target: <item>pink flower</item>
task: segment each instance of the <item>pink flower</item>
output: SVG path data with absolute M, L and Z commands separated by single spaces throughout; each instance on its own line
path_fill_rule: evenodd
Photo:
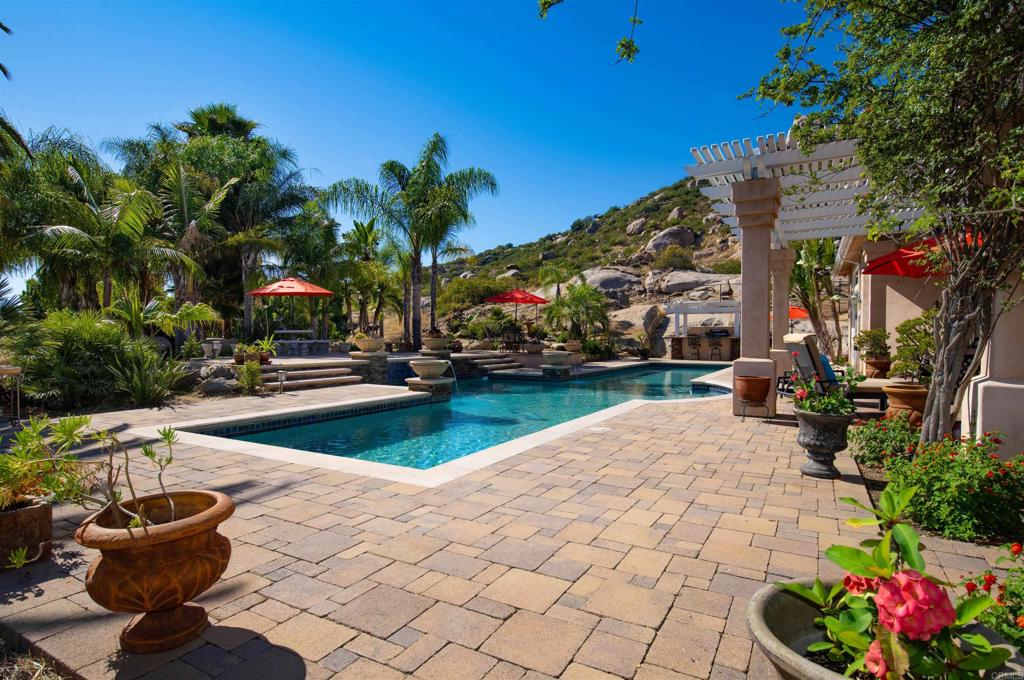
M 876 639 L 870 645 L 864 660 L 866 670 L 872 674 L 877 678 L 883 678 L 887 675 L 888 671 L 884 656 L 882 652 L 880 641 Z
M 795 398 L 802 400 L 808 398 L 808 391 L 802 388 L 795 391 Z
M 881 583 L 875 598 L 880 623 L 892 632 L 905 634 L 909 639 L 926 641 L 956 620 L 956 615 L 947 593 L 941 588 L 915 570 L 906 570 L 895 573 L 892 578 Z
M 880 579 L 876 578 L 868 578 L 847 573 L 843 581 L 844 586 L 847 591 L 853 595 L 859 595 L 865 592 L 878 590 Z

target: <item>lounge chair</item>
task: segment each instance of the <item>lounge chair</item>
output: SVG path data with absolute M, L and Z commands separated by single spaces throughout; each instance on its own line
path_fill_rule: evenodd
M 831 364 L 826 355 L 819 351 L 814 334 L 789 334 L 784 337 L 785 348 L 793 355 L 793 363 L 797 371 L 805 382 L 815 382 L 819 390 L 828 391 L 839 389 L 842 385 L 839 379 L 842 369 L 837 370 Z M 882 387 L 895 383 L 892 379 L 868 378 L 853 387 L 850 397 L 878 400 L 880 410 L 885 410 L 887 406 L 887 398 Z M 779 389 L 789 391 L 791 386 L 783 384 L 780 377 Z

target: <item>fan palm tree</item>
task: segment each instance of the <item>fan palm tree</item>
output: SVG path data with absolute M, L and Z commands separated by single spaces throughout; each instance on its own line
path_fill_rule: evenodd
M 192 109 L 189 113 L 190 120 L 176 124 L 176 128 L 185 133 L 189 138 L 201 136 L 213 136 L 222 135 L 242 139 L 250 139 L 253 131 L 259 126 L 257 122 L 239 115 L 235 105 L 226 103 L 215 103 Z
M 421 310 L 423 255 L 436 235 L 439 222 L 451 220 L 456 224 L 469 224 L 472 220 L 468 212 L 468 201 L 482 190 L 496 191 L 496 184 L 487 172 L 472 168 L 446 175 L 448 156 L 447 140 L 436 132 L 425 143 L 415 163 L 411 168 L 396 160 L 385 161 L 380 167 L 377 185 L 355 178 L 338 182 L 325 189 L 325 196 L 332 206 L 339 207 L 361 218 L 376 217 L 392 234 L 394 239 L 407 245 L 410 255 L 411 303 L 411 330 L 413 347 L 420 347 L 422 332 Z M 454 177 L 446 183 L 448 176 Z
M 561 299 L 561 288 L 563 283 L 571 280 L 579 274 L 578 270 L 568 263 L 556 261 L 545 263 L 540 269 L 539 274 L 539 284 L 545 287 L 555 285 L 555 301 Z
M 282 238 L 282 268 L 285 274 L 298 277 L 333 291 L 341 287 L 347 274 L 346 263 L 349 259 L 349 253 L 344 243 L 338 239 L 338 224 L 321 204 L 315 201 L 308 201 Z M 316 298 L 310 298 L 310 318 L 315 318 L 317 305 L 320 305 L 320 316 L 321 335 L 326 338 L 329 331 L 329 300 L 324 300 L 322 305 Z
M 581 341 L 587 339 L 594 329 L 607 327 L 609 321 L 606 299 L 602 293 L 588 284 L 580 277 L 578 282 L 568 284 L 565 294 L 542 310 L 546 321 L 551 326 L 568 325 L 568 333 L 571 340 Z
M 16 156 L 21 152 L 31 157 L 32 153 L 28 144 L 15 127 L 0 110 L 0 163 Z M 4 64 L 0 63 L 0 72 L 7 81 L 11 79 L 10 72 Z M 0 29 L 4 34 L 11 35 L 13 31 L 5 24 L 0 21 Z

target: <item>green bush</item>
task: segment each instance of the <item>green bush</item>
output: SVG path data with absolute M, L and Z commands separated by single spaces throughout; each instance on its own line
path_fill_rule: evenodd
M 132 362 L 144 355 L 158 356 L 149 340 L 131 338 L 122 325 L 105 320 L 98 312 L 75 312 L 60 310 L 52 312 L 39 322 L 27 325 L 4 341 L 14 363 L 24 368 L 23 392 L 27 397 L 50 408 L 67 409 L 96 406 L 122 400 L 133 406 L 133 389 L 126 384 L 117 384 L 125 369 L 117 372 L 118 362 L 133 356 Z
M 711 268 L 714 273 L 736 275 L 741 273 L 741 263 L 739 259 L 730 259 L 711 264 Z
M 651 266 L 655 269 L 667 269 L 671 270 L 688 269 L 693 269 L 693 250 L 677 245 L 671 245 L 660 252 L 654 260 Z
M 494 306 L 487 311 L 479 314 L 465 325 L 465 332 L 474 338 L 480 340 L 498 338 L 504 335 L 521 332 L 522 327 L 514 318 L 500 307 Z
M 881 467 L 890 456 L 903 456 L 914 449 L 920 437 L 920 429 L 909 424 L 909 414 L 900 413 L 893 417 L 868 421 L 858 420 L 849 431 L 849 438 L 856 448 L 853 456 L 858 463 L 876 467 Z
M 978 442 L 945 439 L 940 442 L 917 445 L 910 456 L 887 458 L 886 466 L 890 482 L 898 492 L 913 487 L 919 488 L 908 511 L 910 516 L 924 528 L 952 539 L 965 540 L 1024 535 L 1024 454 L 1004 462 L 995 452 L 1001 441 L 997 435 L 986 433 Z
M 148 407 L 159 406 L 169 399 L 178 383 L 187 375 L 182 363 L 161 357 L 154 348 L 140 342 L 128 346 L 125 353 L 115 359 L 115 364 L 111 368 L 118 394 L 131 404 L 138 407 Z
M 1019 649 L 1024 649 L 1024 547 L 1019 541 L 1002 546 L 1002 550 L 1005 554 L 996 559 L 996 564 L 1005 569 L 1007 573 L 1000 584 L 998 577 L 990 570 L 967 580 L 964 585 L 969 593 L 973 593 L 980 589 L 990 593 L 998 598 L 998 606 L 988 608 L 978 616 L 978 621 L 1000 635 Z
M 509 290 L 514 285 L 509 282 L 481 276 L 466 279 L 458 278 L 454 279 L 442 288 L 437 301 L 439 315 L 443 316 L 453 312 L 464 310 L 483 303 L 487 298 Z
M 202 341 L 195 333 L 191 333 L 183 342 L 179 351 L 180 358 L 184 360 L 202 358 L 204 355 L 202 347 Z
M 616 359 L 618 355 L 616 344 L 609 342 L 604 342 L 594 339 L 588 339 L 582 342 L 582 352 L 587 360 L 603 361 Z
M 935 349 L 933 325 L 937 310 L 932 308 L 925 311 L 921 316 L 904 321 L 896 327 L 897 336 L 896 340 L 897 348 L 890 371 L 891 376 L 902 377 L 923 385 L 930 385 L 935 357 Z
M 262 387 L 262 373 L 259 362 L 254 361 L 246 361 L 244 365 L 239 368 L 237 372 L 237 380 L 241 389 L 244 394 L 255 394 L 261 391 Z
M 888 343 L 889 337 L 889 331 L 880 328 L 878 329 L 870 329 L 859 332 L 854 339 L 854 348 L 861 353 L 868 359 L 880 359 L 888 357 L 891 349 Z

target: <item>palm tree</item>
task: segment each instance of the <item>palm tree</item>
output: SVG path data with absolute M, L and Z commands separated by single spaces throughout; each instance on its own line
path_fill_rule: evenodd
M 369 327 L 369 306 L 372 292 L 380 275 L 376 267 L 384 257 L 381 247 L 385 236 L 376 226 L 376 218 L 372 217 L 365 222 L 354 220 L 352 229 L 342 236 L 344 248 L 353 261 L 352 276 L 353 287 L 357 290 L 359 301 L 359 324 L 364 331 Z
M 189 138 L 201 136 L 213 136 L 222 135 L 242 139 L 250 139 L 253 132 L 259 125 L 256 121 L 242 117 L 238 113 L 236 105 L 225 103 L 215 103 L 192 109 L 189 113 L 190 120 L 176 124 L 176 128 L 185 133 Z
M 392 234 L 392 239 L 406 244 L 410 255 L 411 305 L 411 332 L 413 347 L 420 347 L 422 324 L 421 311 L 423 255 L 440 223 L 467 224 L 473 220 L 468 213 L 468 201 L 481 190 L 497 190 L 490 173 L 472 168 L 446 175 L 448 152 L 447 140 L 437 132 L 428 140 L 411 168 L 396 160 L 385 161 L 380 167 L 377 185 L 355 178 L 338 182 L 325 189 L 325 196 L 331 205 L 348 211 L 361 218 L 376 217 Z
M 545 287 L 555 285 L 555 301 L 561 299 L 561 287 L 563 282 L 570 281 L 579 274 L 578 270 L 568 263 L 557 261 L 553 261 L 545 264 L 540 268 L 539 275 L 539 281 L 540 285 Z
M 315 201 L 309 201 L 292 223 L 289 229 L 282 237 L 282 268 L 289 275 L 293 275 L 336 292 L 338 288 L 345 287 L 344 279 L 348 272 L 346 268 L 349 254 L 345 244 L 338 239 L 338 224 L 330 215 L 323 205 Z M 329 331 L 329 300 L 324 300 L 320 307 L 321 318 L 320 322 L 321 334 L 326 338 Z M 310 313 L 315 318 L 318 301 L 312 297 Z
M 791 277 L 791 291 L 799 303 L 808 313 L 809 319 L 822 347 L 833 361 L 837 362 L 843 353 L 842 332 L 838 302 L 832 280 L 832 270 L 835 263 L 836 245 L 832 239 L 806 240 L 796 245 L 796 261 Z M 833 321 L 833 329 L 828 329 L 828 317 Z
M 565 294 L 547 306 L 543 311 L 546 322 L 553 327 L 568 323 L 568 333 L 571 340 L 581 341 L 587 339 L 596 327 L 607 327 L 609 321 L 606 299 L 602 293 L 588 284 L 581 277 L 577 283 L 569 283 Z
M 131 291 L 118 299 L 105 311 L 109 317 L 124 326 L 129 335 L 134 338 L 142 338 L 148 330 L 157 329 L 169 335 L 198 326 L 212 326 L 221 322 L 220 314 L 204 303 L 193 304 L 187 301 L 174 311 L 169 310 L 165 299 L 156 299 L 144 302 L 137 291 Z
M 31 157 L 32 153 L 28 144 L 11 122 L 0 112 L 0 163 L 16 156 L 21 152 Z M 4 64 L 0 63 L 0 72 L 7 81 L 11 79 L 10 72 Z M 0 21 L 0 29 L 4 34 L 11 35 L 13 31 L 5 24 Z

